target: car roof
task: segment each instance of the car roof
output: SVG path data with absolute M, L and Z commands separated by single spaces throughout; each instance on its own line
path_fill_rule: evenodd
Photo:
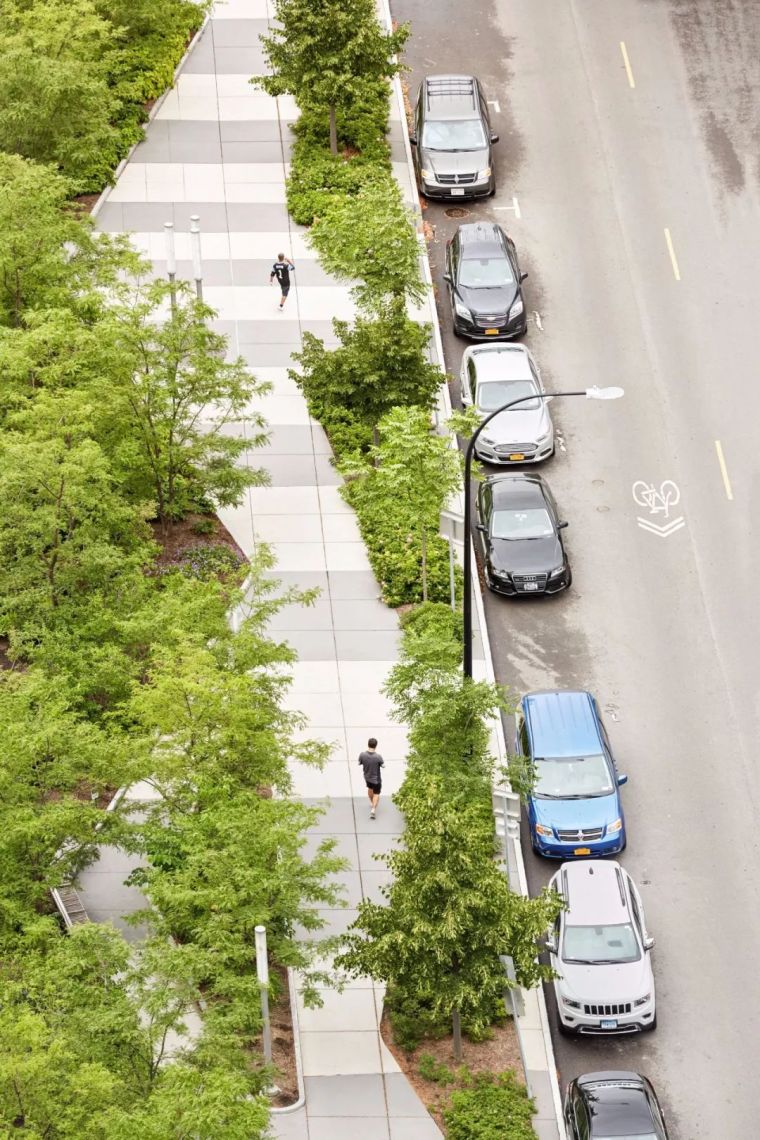
M 479 119 L 480 115 L 477 94 L 477 82 L 474 76 L 458 74 L 426 76 L 423 84 L 426 118 L 432 120 Z
M 604 925 L 625 922 L 628 917 L 628 905 L 623 889 L 624 878 L 620 867 L 615 861 L 597 860 L 564 863 L 560 870 L 561 892 L 567 905 L 565 920 L 573 925 Z
M 498 224 L 492 223 L 477 222 L 461 224 L 458 228 L 457 235 L 460 245 L 460 254 L 463 259 L 504 255 L 506 236 Z
M 540 476 L 534 475 L 517 475 L 494 476 L 485 481 L 484 486 L 489 486 L 492 491 L 492 500 L 494 509 L 513 509 L 517 510 L 541 507 L 545 505 L 545 488 Z
M 524 345 L 492 345 L 472 348 L 470 355 L 475 364 L 478 381 L 503 380 L 534 379 L 530 364 L 530 353 Z
M 610 1138 L 652 1134 L 652 1114 L 646 1088 L 638 1077 L 635 1082 L 620 1079 L 593 1084 L 583 1083 L 584 1092 L 594 1094 L 587 1099 L 592 1116 L 592 1136 Z
M 523 697 L 522 704 L 530 730 L 535 757 L 566 757 L 586 755 L 600 751 L 599 733 L 591 694 L 585 691 L 546 690 L 529 693 Z

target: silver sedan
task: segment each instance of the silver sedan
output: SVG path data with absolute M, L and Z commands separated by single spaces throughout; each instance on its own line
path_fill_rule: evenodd
M 523 344 L 494 344 L 469 346 L 463 354 L 460 378 L 461 396 L 464 407 L 474 405 L 483 420 L 491 412 L 513 400 L 543 392 L 540 374 L 533 356 Z M 477 441 L 475 450 L 478 458 L 489 464 L 502 466 L 543 462 L 554 454 L 554 430 L 546 400 L 534 398 L 494 417 Z

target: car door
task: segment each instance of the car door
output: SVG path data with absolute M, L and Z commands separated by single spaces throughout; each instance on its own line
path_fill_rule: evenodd
M 452 319 L 455 319 L 454 302 L 454 295 L 456 291 L 458 280 L 458 272 L 460 261 L 460 244 L 459 231 L 457 231 L 447 247 L 447 269 L 449 276 L 448 287 L 450 308 L 451 306 Z
M 411 147 L 413 163 L 415 169 L 415 173 L 419 179 L 421 141 L 423 132 L 424 120 L 423 114 L 424 102 L 424 81 L 418 91 L 417 100 L 415 105 L 413 134 L 417 144 Z
M 492 511 L 492 491 L 490 486 L 486 483 L 479 487 L 477 503 L 478 505 L 478 515 L 480 526 L 484 529 L 479 529 L 481 544 L 484 560 L 488 560 L 489 550 L 489 536 Z

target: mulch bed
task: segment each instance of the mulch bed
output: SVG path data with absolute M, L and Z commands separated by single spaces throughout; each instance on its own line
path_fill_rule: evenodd
M 381 1024 L 381 1033 L 385 1042 L 420 1099 L 434 1118 L 441 1131 L 446 1134 L 442 1113 L 452 1093 L 463 1087 L 461 1080 L 455 1079 L 451 1084 L 442 1084 L 423 1078 L 419 1071 L 420 1058 L 423 1054 L 432 1055 L 436 1061 L 454 1071 L 459 1067 L 454 1060 L 452 1037 L 446 1037 L 439 1040 L 426 1039 L 413 1051 L 408 1053 L 393 1043 L 389 1016 L 384 1012 Z M 504 1025 L 495 1027 L 491 1039 L 478 1043 L 463 1039 L 462 1046 L 463 1058 L 461 1064 L 474 1074 L 482 1072 L 497 1073 L 512 1069 L 520 1081 L 524 1083 L 524 1079 L 517 1037 L 511 1017 Z
M 277 1070 L 276 1081 L 279 1091 L 272 1099 L 273 1107 L 285 1107 L 296 1102 L 299 1094 L 298 1088 L 293 1026 L 287 971 L 281 967 L 277 967 L 275 971 L 279 978 L 281 996 L 270 1008 L 270 1017 L 272 1032 L 272 1043 L 273 1063 Z
M 191 550 L 211 545 L 225 545 L 238 557 L 241 564 L 247 561 L 246 556 L 227 529 L 215 515 L 188 514 L 187 518 L 171 524 L 165 532 L 160 523 L 155 521 L 150 524 L 155 542 L 160 546 L 160 552 L 156 559 L 157 566 L 166 569 L 179 565 Z M 211 523 L 213 528 L 209 533 L 197 534 L 192 528 L 200 523 Z

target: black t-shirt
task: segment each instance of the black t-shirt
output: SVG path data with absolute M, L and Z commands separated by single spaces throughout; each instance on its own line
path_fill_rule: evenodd
M 274 262 L 272 270 L 272 275 L 276 276 L 278 281 L 281 286 L 290 286 L 290 272 L 293 267 L 288 262 Z

